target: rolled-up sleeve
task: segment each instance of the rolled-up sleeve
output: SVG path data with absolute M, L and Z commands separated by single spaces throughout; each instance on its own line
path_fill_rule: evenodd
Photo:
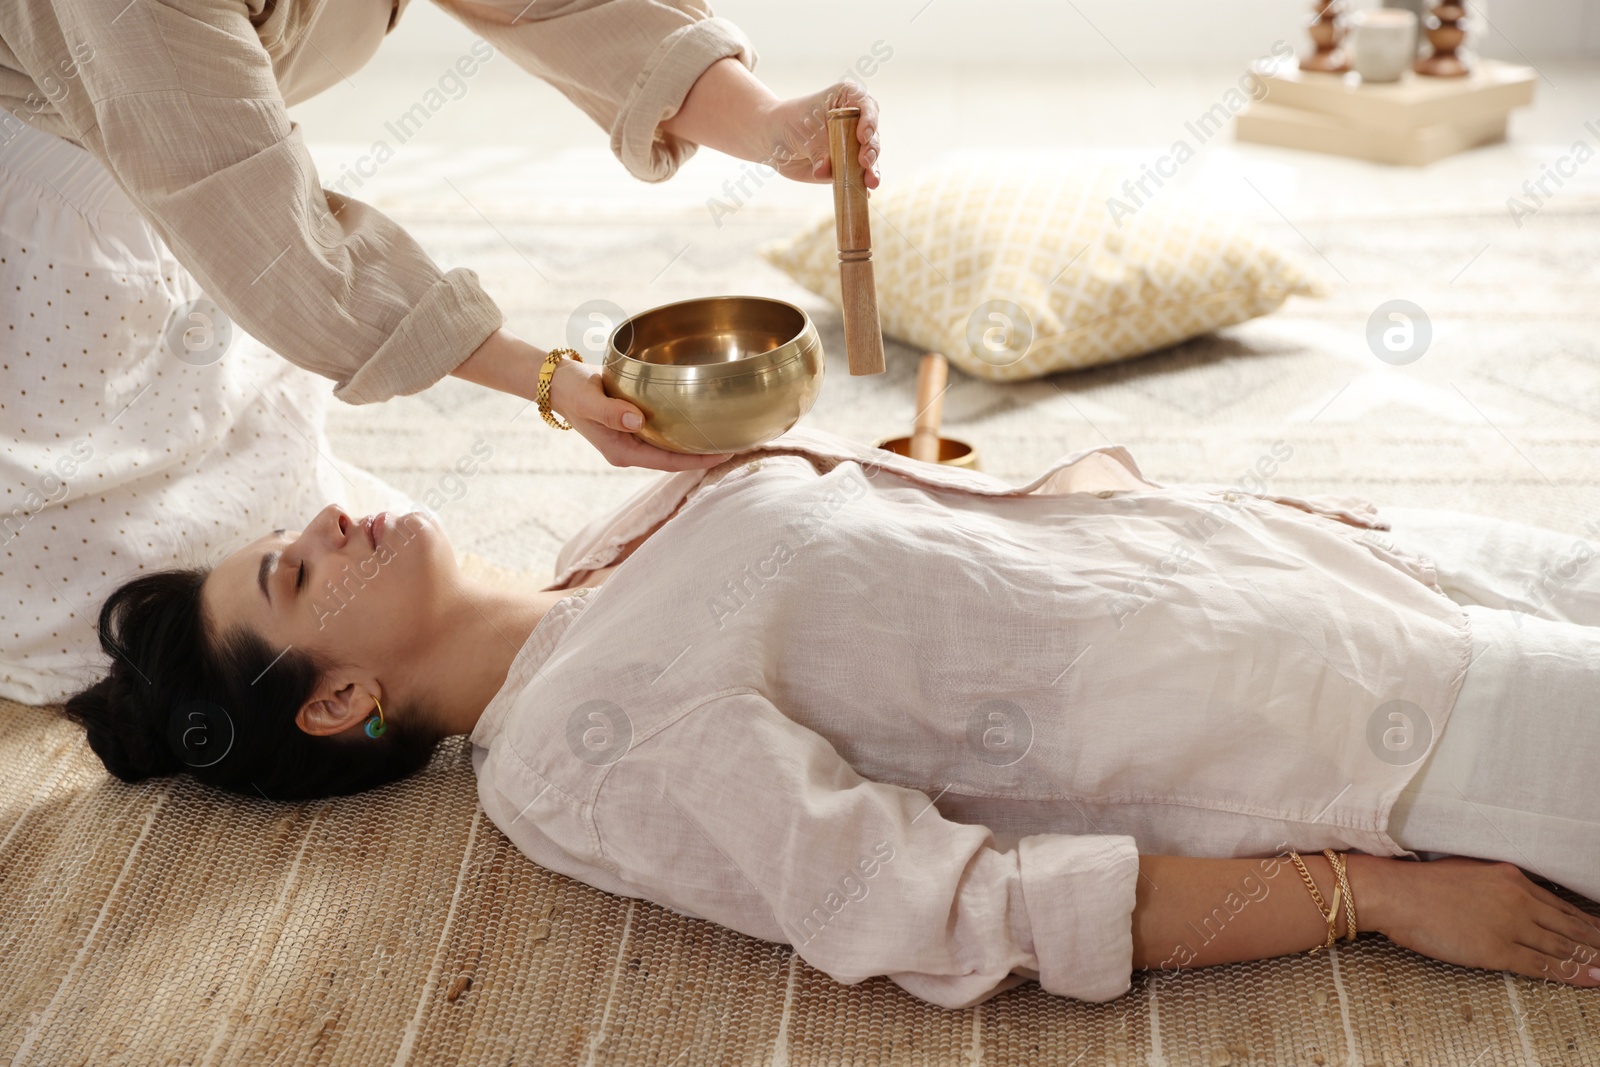
M 676 114 L 688 92 L 707 67 L 724 57 L 734 57 L 752 71 L 758 59 L 754 46 L 739 27 L 696 0 L 568 0 L 530 4 L 525 0 L 434 0 L 437 4 L 524 68 L 554 86 L 610 134 L 610 148 L 631 174 L 647 182 L 669 179 L 698 146 L 662 130 L 659 125 Z
M 1051 993 L 1091 1001 L 1111 1000 L 1130 989 L 1138 856 L 1132 836 L 1035 834 L 1002 852 L 988 827 L 946 821 L 923 791 L 864 779 L 819 735 L 786 717 L 761 693 L 742 692 L 715 697 L 635 745 L 609 768 L 592 810 L 600 862 L 633 894 L 755 936 L 790 943 L 805 961 L 844 984 L 883 974 L 918 998 L 949 1008 L 966 1008 L 1032 977 Z
M 441 270 L 404 229 L 381 213 L 358 201 L 323 190 L 298 126 L 289 119 L 270 61 L 241 5 L 195 0 L 78 0 L 56 26 L 33 25 L 24 46 L 47 56 L 63 48 L 80 57 L 79 77 L 67 80 L 58 107 L 175 254 L 216 303 L 244 329 L 291 362 L 336 381 L 333 395 L 351 404 L 369 403 L 419 391 L 449 373 L 505 321 L 470 269 Z

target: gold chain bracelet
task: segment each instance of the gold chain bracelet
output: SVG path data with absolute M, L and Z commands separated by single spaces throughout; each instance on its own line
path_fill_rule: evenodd
M 1318 912 L 1327 924 L 1328 931 L 1326 941 L 1322 944 L 1315 946 L 1307 951 L 1311 953 L 1333 946 L 1336 940 L 1336 917 L 1343 898 L 1342 888 L 1337 885 L 1334 890 L 1332 907 L 1328 907 L 1323 897 L 1298 853 L 1290 848 L 1289 853 L 1311 895 Z
M 571 424 L 553 413 L 550 407 L 550 393 L 551 383 L 556 366 L 562 357 L 569 357 L 581 363 L 583 358 L 572 348 L 557 348 L 548 353 L 541 366 L 536 394 L 536 399 L 541 416 L 551 426 L 560 430 L 569 430 L 573 428 Z
M 1345 856 L 1330 849 L 1324 849 L 1323 853 L 1335 871 L 1339 888 L 1344 896 L 1346 916 L 1346 932 L 1344 940 L 1355 941 L 1357 934 L 1357 923 L 1356 902 L 1347 876 Z

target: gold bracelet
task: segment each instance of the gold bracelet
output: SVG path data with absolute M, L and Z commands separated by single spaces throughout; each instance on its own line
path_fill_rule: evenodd
M 540 414 L 549 425 L 560 430 L 569 430 L 574 427 L 564 419 L 557 421 L 558 417 L 550 409 L 550 388 L 556 365 L 563 356 L 567 356 L 579 362 L 583 362 L 581 356 L 572 348 L 559 348 L 550 351 L 543 361 L 539 375 L 536 398 Z
M 1344 895 L 1346 915 L 1346 932 L 1343 940 L 1354 941 L 1358 933 L 1356 905 L 1351 887 L 1347 877 L 1347 864 L 1345 855 L 1326 849 L 1322 852 L 1328 859 L 1336 874 L 1339 887 Z
M 1290 855 L 1309 891 L 1319 914 L 1327 922 L 1328 932 L 1326 941 L 1306 951 L 1313 954 L 1323 948 L 1331 947 L 1335 942 L 1336 917 L 1342 900 L 1342 893 L 1337 884 L 1334 890 L 1332 908 L 1328 907 L 1303 861 L 1295 850 L 1289 849 Z

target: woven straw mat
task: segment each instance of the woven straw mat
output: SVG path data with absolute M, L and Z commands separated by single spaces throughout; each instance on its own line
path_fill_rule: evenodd
M 359 797 L 291 805 L 216 794 L 180 776 L 129 787 L 107 776 L 76 728 L 49 709 L 0 704 L 0 1063 L 39 1065 L 245 1064 L 284 1067 L 330 1064 L 906 1065 L 1477 1065 L 1600 1065 L 1600 993 L 1436 963 L 1373 937 L 1323 953 L 1156 976 L 1138 973 L 1127 996 L 1101 1006 L 1054 997 L 1030 982 L 970 1010 L 948 1011 L 917 1000 L 882 977 L 846 987 L 810 967 L 791 950 L 548 873 L 522 856 L 479 810 L 466 737 L 449 738 L 418 776 Z M 1494 252 L 1476 257 L 1496 216 L 1413 218 L 1376 226 L 1301 219 L 1300 231 L 1349 278 L 1327 301 L 1292 303 L 1273 316 L 1130 363 L 1009 387 L 953 374 L 944 416 L 1001 477 L 1027 477 L 1052 457 L 1114 437 L 1159 481 L 1214 480 L 1244 469 L 1279 435 L 1293 438 L 1297 458 L 1274 488 L 1293 493 L 1351 490 L 1385 502 L 1458 507 L 1578 532 L 1600 499 L 1600 313 L 1593 302 L 1600 209 L 1577 206 L 1538 232 L 1496 233 Z M 523 403 L 451 379 L 415 397 L 329 414 L 339 452 L 418 494 L 477 433 L 493 434 L 497 456 L 445 518 L 469 568 L 547 580 L 556 549 L 586 520 L 654 475 L 599 465 L 585 444 L 516 415 Z M 559 336 L 567 313 L 613 277 L 639 277 L 633 307 L 706 292 L 764 290 L 805 304 L 834 366 L 810 422 L 866 441 L 911 419 L 918 352 L 890 341 L 888 374 L 853 381 L 845 369 L 839 316 L 754 259 L 753 247 L 793 226 L 751 212 L 715 257 L 694 250 L 652 290 L 636 262 L 643 239 L 664 260 L 706 231 L 700 219 L 653 225 L 643 213 L 580 232 L 564 224 L 503 224 L 523 248 L 571 249 L 571 277 L 546 290 L 520 258 L 453 219 L 412 227 L 442 263 L 468 258 L 495 278 L 496 291 L 528 295 L 507 309 L 521 336 Z M 1440 351 L 1408 369 L 1408 389 L 1379 402 L 1393 375 L 1361 353 L 1361 332 L 1373 307 L 1400 291 L 1426 303 L 1441 325 Z M 1414 276 L 1425 259 L 1436 282 L 1420 287 Z

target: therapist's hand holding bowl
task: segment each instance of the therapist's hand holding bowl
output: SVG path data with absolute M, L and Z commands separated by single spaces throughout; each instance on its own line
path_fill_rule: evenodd
M 694 84 L 676 115 L 661 124 L 664 131 L 733 156 L 766 164 L 794 181 L 832 184 L 826 115 L 831 108 L 853 106 L 862 109 L 856 132 L 867 189 L 880 185 L 877 163 L 880 151 L 877 102 L 857 83 L 845 79 L 813 94 L 780 101 L 736 59 L 728 56 L 709 67 Z M 637 466 L 669 471 L 706 468 L 726 460 L 731 453 L 693 454 L 673 452 L 645 442 L 633 432 L 643 424 L 644 415 L 635 404 L 605 394 L 600 366 L 564 358 L 558 361 L 551 381 L 550 406 L 615 466 Z M 493 333 L 454 373 L 457 377 L 533 399 L 545 353 L 502 329 Z

